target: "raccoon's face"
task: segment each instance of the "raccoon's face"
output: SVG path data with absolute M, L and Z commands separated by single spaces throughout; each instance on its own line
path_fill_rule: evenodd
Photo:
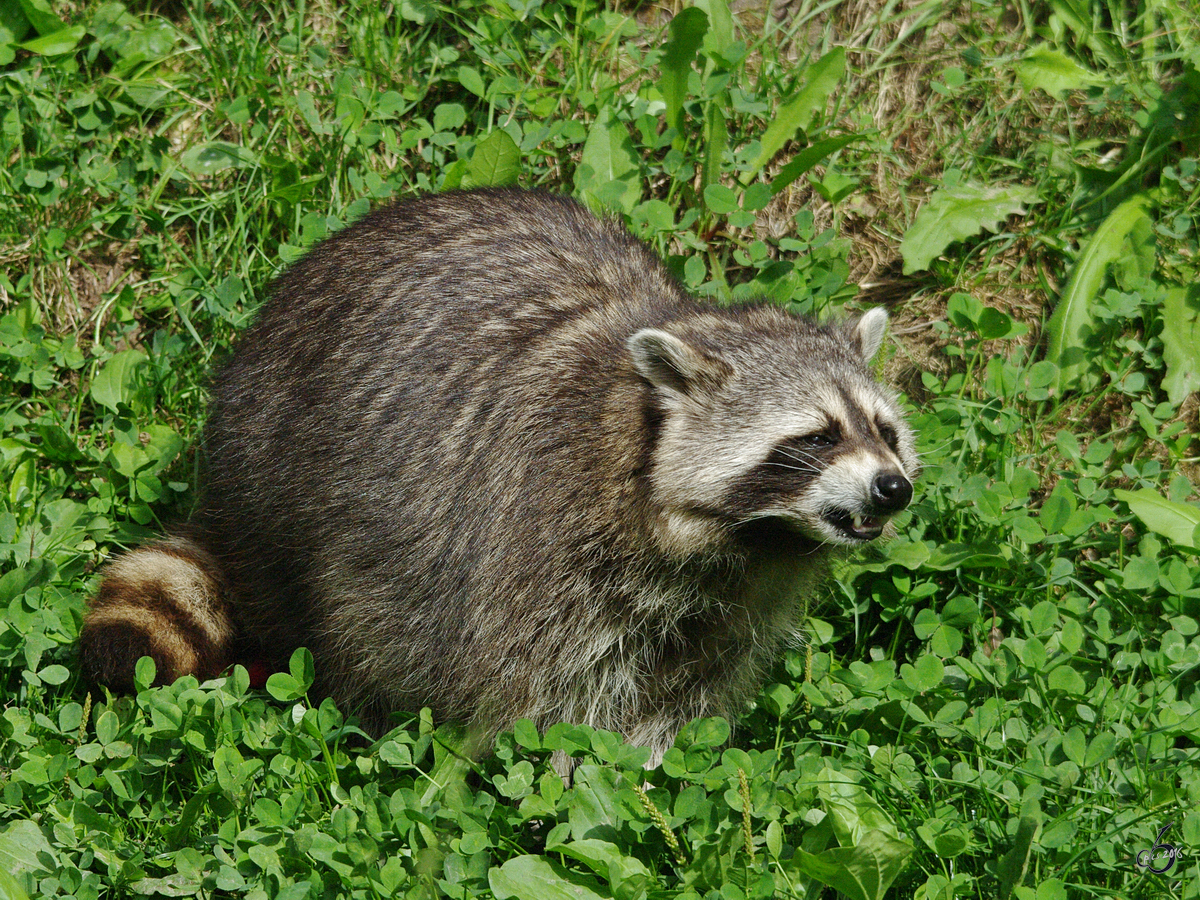
M 909 504 L 918 467 L 912 434 L 892 393 L 872 378 L 866 366 L 881 345 L 887 320 L 884 310 L 873 310 L 843 329 L 822 329 L 796 319 L 787 322 L 780 334 L 752 334 L 726 348 L 718 338 L 705 348 L 666 331 L 645 328 L 628 341 L 638 371 L 651 385 L 663 416 L 654 453 L 653 486 L 663 516 L 660 537 L 675 552 L 699 551 L 728 539 L 731 532 L 750 543 L 859 545 L 880 536 L 891 517 Z

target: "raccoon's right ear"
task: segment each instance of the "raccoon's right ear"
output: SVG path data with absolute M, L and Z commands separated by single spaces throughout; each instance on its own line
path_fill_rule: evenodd
M 863 315 L 846 326 L 849 338 L 864 363 L 868 363 L 875 357 L 881 346 L 886 332 L 888 317 L 886 310 L 880 306 L 867 311 Z
M 626 342 L 635 366 L 642 376 L 655 387 L 686 395 L 699 385 L 709 388 L 716 387 L 732 372 L 731 367 L 722 360 L 710 356 L 670 333 L 659 329 L 645 328 L 632 335 Z

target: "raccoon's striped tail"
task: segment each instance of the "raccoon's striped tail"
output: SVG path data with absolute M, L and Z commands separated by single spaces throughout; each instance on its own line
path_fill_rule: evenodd
M 156 664 L 155 684 L 169 684 L 181 675 L 193 674 L 202 680 L 219 674 L 228 664 L 234 629 L 225 600 L 225 583 L 215 557 L 189 538 L 175 536 L 121 556 L 107 567 L 99 592 L 91 601 L 79 639 L 80 659 L 85 676 L 95 683 L 126 692 L 133 689 L 135 665 L 141 656 L 151 656 Z

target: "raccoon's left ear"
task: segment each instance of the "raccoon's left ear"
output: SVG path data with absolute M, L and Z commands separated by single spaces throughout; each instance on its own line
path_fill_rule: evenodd
M 671 333 L 659 329 L 645 328 L 633 334 L 626 343 L 637 371 L 655 387 L 681 394 L 688 394 L 697 386 L 716 387 L 732 372 L 728 364 L 707 354 Z
M 847 324 L 846 329 L 852 345 L 865 363 L 869 363 L 875 356 L 881 347 L 887 327 L 888 319 L 886 310 L 880 306 L 869 310 L 856 320 Z

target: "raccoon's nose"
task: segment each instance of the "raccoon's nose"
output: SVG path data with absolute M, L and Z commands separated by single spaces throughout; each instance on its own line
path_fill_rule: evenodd
M 872 502 L 880 512 L 895 513 L 905 508 L 912 498 L 913 490 L 911 482 L 901 474 L 894 472 L 886 472 L 877 476 L 872 485 Z

